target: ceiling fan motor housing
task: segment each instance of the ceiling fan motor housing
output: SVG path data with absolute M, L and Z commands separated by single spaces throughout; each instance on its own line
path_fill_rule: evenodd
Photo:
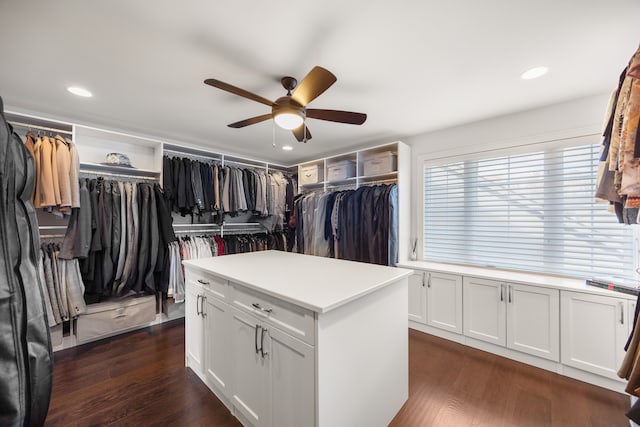
M 291 114 L 298 115 L 304 120 L 306 117 L 306 108 L 295 101 L 289 96 L 284 96 L 276 100 L 272 107 L 272 113 L 274 117 L 280 114 Z

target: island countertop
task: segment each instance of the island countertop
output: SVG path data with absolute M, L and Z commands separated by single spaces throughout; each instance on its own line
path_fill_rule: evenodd
M 186 267 L 215 275 L 318 313 L 325 313 L 349 302 L 362 297 L 412 274 L 413 270 L 286 252 L 271 250 L 183 261 Z

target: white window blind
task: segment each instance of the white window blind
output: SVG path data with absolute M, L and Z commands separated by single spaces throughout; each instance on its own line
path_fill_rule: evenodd
M 618 223 L 615 214 L 608 212 L 606 203 L 594 203 L 594 193 L 599 154 L 599 143 L 565 148 L 546 149 L 528 153 L 457 162 L 434 166 L 424 165 L 424 229 L 423 252 L 425 260 L 487 266 L 584 278 L 589 277 L 617 276 L 634 279 L 634 251 L 632 227 Z

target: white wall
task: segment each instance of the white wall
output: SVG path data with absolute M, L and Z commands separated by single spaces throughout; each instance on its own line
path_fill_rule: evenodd
M 412 164 L 412 175 L 411 238 L 420 238 L 422 199 L 422 165 L 425 160 L 457 156 L 489 150 L 536 144 L 587 135 L 600 133 L 610 94 L 600 94 L 526 111 L 511 114 L 432 132 L 412 136 L 403 140 L 411 146 Z M 417 246 L 420 252 L 423 243 L 419 241 Z

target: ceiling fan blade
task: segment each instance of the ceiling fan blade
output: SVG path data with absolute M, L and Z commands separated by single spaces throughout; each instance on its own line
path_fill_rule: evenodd
M 302 125 L 297 128 L 292 129 L 293 134 L 299 142 L 306 141 L 310 140 L 312 137 L 308 127 L 303 123 Z M 306 132 L 306 140 L 305 137 L 305 130 Z
M 295 89 L 291 97 L 295 101 L 299 103 L 300 105 L 305 106 L 320 95 L 336 82 L 337 78 L 329 71 L 321 67 L 316 66 L 309 72 Z
M 264 121 L 268 120 L 272 118 L 272 114 L 266 114 L 264 115 L 258 116 L 247 119 L 233 123 L 229 124 L 228 127 L 235 128 L 240 128 L 258 123 Z
M 265 98 L 229 84 L 215 79 L 205 79 L 204 83 L 211 86 L 254 101 L 270 106 L 274 104 L 273 102 Z
M 367 118 L 367 114 L 346 111 L 319 109 L 306 109 L 306 117 L 309 118 L 349 124 L 360 125 L 364 123 Z

